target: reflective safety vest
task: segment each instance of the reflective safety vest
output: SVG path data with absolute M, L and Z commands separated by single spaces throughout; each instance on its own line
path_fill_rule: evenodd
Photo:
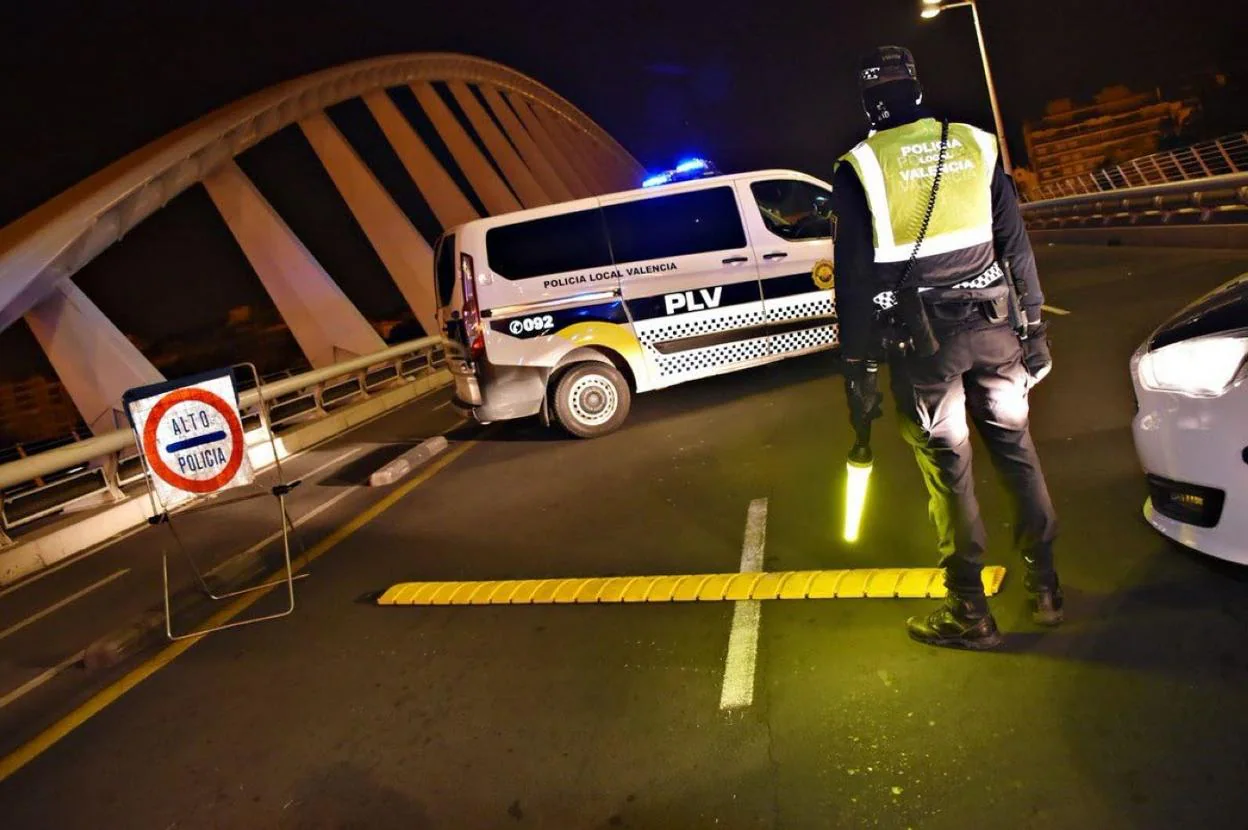
M 897 277 L 910 257 L 928 205 L 940 151 L 941 123 L 933 118 L 927 118 L 872 134 L 840 159 L 853 167 L 864 189 L 872 218 L 875 261 L 884 271 Z M 991 185 L 998 152 L 995 137 L 970 125 L 951 122 L 936 204 L 916 263 L 917 281 L 938 283 L 973 276 L 990 267 L 994 259 Z

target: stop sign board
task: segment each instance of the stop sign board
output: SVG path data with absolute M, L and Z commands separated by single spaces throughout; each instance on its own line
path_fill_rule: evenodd
M 159 502 L 167 510 L 200 496 L 250 484 L 254 476 L 247 454 L 236 392 L 230 372 L 226 370 L 129 390 L 123 400 Z

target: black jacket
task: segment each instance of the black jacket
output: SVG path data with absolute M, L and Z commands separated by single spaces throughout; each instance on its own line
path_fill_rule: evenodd
M 894 287 L 883 283 L 875 264 L 871 217 L 865 191 L 851 165 L 841 163 L 833 178 L 832 209 L 837 218 L 837 232 L 835 244 L 835 295 L 842 355 L 846 359 L 866 358 L 870 346 L 874 294 Z M 1044 301 L 1032 248 L 1020 213 L 1018 195 L 1012 178 L 1006 174 L 999 160 L 992 178 L 993 233 L 996 254 L 999 259 L 1008 259 L 1015 275 L 1025 280 L 1027 290 L 1024 302 L 1028 320 L 1035 323 L 1041 320 L 1041 306 Z M 884 129 L 900 126 L 927 116 L 916 111 L 902 119 L 879 126 Z

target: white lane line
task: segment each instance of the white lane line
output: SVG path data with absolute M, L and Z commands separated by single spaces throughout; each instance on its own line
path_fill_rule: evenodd
M 292 520 L 291 524 L 296 529 L 331 507 L 354 493 L 367 488 L 353 486 L 345 489 L 340 493 L 305 513 L 297 519 Z M 283 532 L 279 529 L 242 552 L 235 554 L 206 572 L 206 576 L 214 575 L 235 560 L 254 554 L 265 547 L 281 538 Z M 466 422 L 463 418 L 457 420 L 456 424 L 449 428 L 447 432 L 457 428 Z M 359 450 L 352 450 L 348 455 Z
M 228 558 L 205 573 L 205 577 L 214 575 L 236 560 L 254 554 L 282 537 L 282 530 L 281 528 L 245 550 Z M 351 487 L 324 502 L 291 522 L 292 528 L 297 528 L 344 499 L 363 488 Z
M 1042 310 L 1061 316 L 1069 315 L 1071 312 L 1068 310 L 1053 306 L 1047 305 L 1042 305 Z
M 55 677 L 69 667 L 83 660 L 85 655 L 83 650 L 56 665 L 48 669 L 0 698 L 0 709 L 2 709 Z
M 56 666 L 49 669 L 0 698 L 0 709 L 12 703 L 55 677 L 69 667 L 82 660 L 85 652 L 81 651 Z M 349 496 L 359 488 L 349 488 L 292 521 L 294 527 L 300 526 Z M 213 575 L 236 559 L 250 555 L 281 538 L 281 531 L 279 530 L 242 552 L 236 554 L 207 572 L 207 575 Z M 333 461 L 339 461 L 345 456 L 360 451 L 362 447 L 344 454 Z M 35 621 L 41 614 L 21 624 L 23 626 Z M 59 604 L 64 604 L 75 599 L 76 595 Z M 310 473 L 309 477 L 328 465 Z M 127 570 L 108 578 L 110 580 L 116 577 Z M 12 631 L 5 631 L 0 637 L 5 636 Z M 54 608 L 42 613 L 49 613 Z
M 129 573 L 131 569 L 127 568 L 118 571 L 67 597 L 18 623 L 0 632 L 0 640 L 4 639 L 99 588 L 104 586 Z
M 22 580 L 0 591 L 0 598 L 17 591 L 82 561 L 87 557 L 104 549 L 109 546 L 117 544 L 149 527 L 146 521 L 105 541 L 96 546 Z
M 726 711 L 750 706 L 753 700 L 760 619 L 760 602 L 756 600 L 740 600 L 735 602 L 719 709 Z M 762 571 L 764 557 L 767 504 L 767 499 L 755 499 L 750 503 L 747 514 L 747 521 L 740 568 L 741 573 Z
M 347 451 L 300 477 L 300 480 L 309 480 L 314 478 L 317 474 L 334 465 L 339 463 L 356 454 L 364 450 L 365 446 L 361 445 Z
M 446 407 L 450 405 L 451 401 L 448 400 L 436 406 L 432 407 L 432 411 L 437 411 Z
M 67 668 L 84 659 L 85 651 L 81 651 L 56 666 L 49 669 L 0 698 L 0 708 L 3 708 L 47 682 L 62 672 Z M 354 487 L 347 489 L 292 521 L 292 525 L 297 528 L 352 494 L 364 488 Z M 281 529 L 247 549 L 235 555 L 208 571 L 206 575 L 213 575 L 234 560 L 254 553 L 281 538 Z M 466 423 L 466 419 L 461 418 L 446 431 L 454 430 Z M 72 601 L 76 597 L 71 597 L 61 603 Z M 359 450 L 353 450 L 343 455 L 348 455 Z M 330 465 L 323 465 L 316 472 Z M 342 460 L 340 455 L 335 461 Z M 119 575 L 114 574 L 109 580 Z

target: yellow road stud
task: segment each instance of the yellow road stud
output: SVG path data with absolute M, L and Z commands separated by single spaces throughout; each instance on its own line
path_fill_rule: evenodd
M 858 597 L 866 597 L 866 584 L 875 571 L 871 569 L 862 570 L 847 570 L 836 587 L 836 596 L 841 598 Z
M 553 601 L 557 604 L 570 604 L 575 602 L 578 593 L 585 581 L 584 579 L 567 579 L 558 583 L 555 590 Z
M 658 577 L 655 581 L 647 598 L 647 602 L 670 602 L 680 578 L 678 577 L 669 576 L 667 577 Z
M 463 583 L 457 581 L 451 582 L 443 583 L 442 587 L 432 593 L 429 601 L 431 605 L 444 605 L 449 604 L 451 596 L 460 589 Z
M 943 586 L 941 574 L 939 570 L 930 571 L 926 569 L 911 569 L 904 572 L 897 585 L 897 595 L 903 597 L 919 597 L 928 596 L 934 581 Z
M 779 599 L 805 599 L 810 585 L 814 578 L 816 572 L 789 572 L 781 584 L 778 596 Z
M 811 582 L 806 596 L 811 599 L 830 599 L 838 596 L 837 589 L 846 572 L 842 571 L 826 571 L 817 573 Z
M 559 586 L 564 580 L 553 579 L 551 580 L 542 580 L 538 581 L 538 585 L 532 596 L 531 601 L 532 604 L 548 604 L 553 602 L 555 597 L 556 592 Z
M 754 585 L 758 582 L 762 575 L 761 573 L 743 573 L 735 576 L 731 579 L 724 593 L 724 600 L 747 600 L 751 598 Z
M 602 578 L 589 578 L 581 581 L 574 602 L 587 604 L 592 603 L 597 603 L 609 580 Z
M 683 602 L 697 601 L 702 598 L 701 594 L 703 589 L 713 577 L 709 575 L 692 575 L 681 578 L 672 596 L 672 601 Z
M 781 582 L 790 574 L 786 573 L 763 573 L 753 587 L 751 598 L 755 600 L 774 599 L 778 598 Z
M 645 576 L 636 578 L 626 589 L 622 599 L 623 602 L 628 603 L 644 602 L 646 599 L 657 577 L 651 576 Z
M 700 589 L 698 599 L 701 601 L 719 601 L 724 599 L 724 595 L 729 583 L 736 574 L 726 574 L 722 575 L 711 575 Z
M 475 592 L 481 588 L 481 583 L 475 581 L 471 582 L 464 582 L 458 590 L 451 595 L 450 604 L 455 605 L 464 605 L 468 604 L 471 597 Z
M 523 580 L 517 587 L 517 589 L 511 598 L 509 604 L 528 604 L 531 602 L 535 592 L 541 584 L 541 580 Z
M 636 577 L 614 577 L 609 579 L 598 600 L 603 603 L 618 603 L 622 601 L 623 594 Z

